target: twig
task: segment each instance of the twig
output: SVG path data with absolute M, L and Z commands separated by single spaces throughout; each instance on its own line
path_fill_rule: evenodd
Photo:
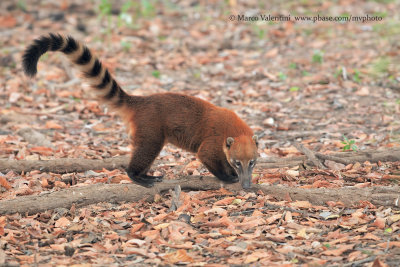
M 173 192 L 171 188 L 170 191 L 170 193 L 172 197 L 171 203 L 171 207 L 170 207 L 169 211 L 175 211 L 180 207 L 181 203 L 180 199 L 181 189 L 180 185 L 176 185 L 174 188 L 174 190 Z
M 374 261 L 377 256 L 371 256 L 369 257 L 368 257 L 364 259 L 360 260 L 347 263 L 341 266 L 344 266 L 342 267 L 353 266 L 358 266 L 368 262 Z
M 389 238 L 388 238 L 386 247 L 384 251 L 384 253 L 388 253 L 388 252 L 390 248 L 390 242 L 391 238 L 389 235 Z
M 315 153 L 316 156 L 321 159 L 328 160 L 340 163 L 347 165 L 353 163 L 354 161 L 354 160 L 343 158 L 338 157 L 330 155 L 328 155 L 320 153 L 316 152 L 318 153 Z
M 286 215 L 287 211 L 284 211 L 282 215 L 277 224 L 277 227 L 280 227 L 282 223 L 282 222 L 284 219 Z
M 296 148 L 297 149 L 301 152 L 307 156 L 307 157 L 317 168 L 322 169 L 326 169 L 326 167 L 318 160 L 313 151 L 310 150 L 304 146 L 300 143 L 297 143 L 299 142 L 293 140 L 292 143 Z

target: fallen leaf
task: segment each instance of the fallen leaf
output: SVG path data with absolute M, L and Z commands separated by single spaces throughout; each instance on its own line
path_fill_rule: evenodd
M 16 26 L 17 22 L 17 21 L 14 16 L 10 14 L 11 15 L 8 15 L 0 16 L 0 28 L 12 28 Z
M 339 256 L 343 254 L 345 252 L 349 250 L 352 250 L 354 246 L 354 244 L 350 244 L 348 245 L 338 245 L 336 249 L 332 249 L 328 250 L 322 252 L 323 255 L 330 256 Z
M 377 236 L 371 233 L 367 233 L 361 238 L 364 239 L 375 240 L 377 241 L 381 239 L 382 238 L 380 238 Z
M 165 255 L 164 254 L 163 259 L 167 260 L 168 262 L 172 264 L 183 263 L 190 263 L 194 262 L 193 258 L 188 255 L 184 249 L 180 249 L 176 251 Z
M 124 243 L 129 244 L 133 244 L 139 247 L 147 243 L 146 242 L 145 240 L 137 239 L 131 239 L 127 241 Z
M 222 199 L 214 203 L 214 206 L 224 206 L 232 203 L 236 198 L 234 197 L 229 197 Z
M 388 224 L 390 225 L 395 222 L 399 221 L 400 219 L 400 214 L 394 214 L 396 215 L 389 216 L 388 220 L 389 220 L 390 223 Z
M 307 239 L 308 237 L 308 235 L 306 233 L 306 228 L 302 228 L 302 230 L 301 228 L 299 232 L 298 230 L 297 236 L 301 237 L 302 238 Z
M 71 224 L 70 220 L 65 217 L 62 217 L 55 222 L 55 227 L 57 227 L 62 228 L 67 226 Z
M 370 265 L 367 266 L 372 267 L 387 267 L 390 265 L 388 265 L 380 260 L 381 259 L 376 258 Z
M 122 211 L 115 211 L 110 213 L 110 215 L 111 215 L 116 218 L 120 218 L 125 216 L 126 214 L 127 216 L 128 211 L 124 210 Z
M 1 186 L 8 190 L 12 188 L 11 186 L 6 179 L 2 176 L 0 176 L 0 186 Z
M 67 188 L 68 187 L 64 182 L 60 181 L 55 181 L 54 184 L 55 187 L 62 188 Z
M 379 243 L 378 245 L 379 247 L 387 249 L 386 248 L 400 247 L 400 241 L 389 241 L 391 242 L 387 242 Z
M 279 51 L 277 47 L 273 48 L 269 50 L 264 54 L 265 58 L 272 58 L 276 56 L 277 55 Z
M 203 212 L 205 215 L 209 215 L 210 213 L 214 213 L 220 216 L 225 216 L 227 215 L 227 211 L 224 209 L 219 207 L 215 207 L 210 209 L 209 209 Z
M 301 208 L 312 208 L 312 204 L 308 201 L 296 201 L 288 204 L 292 207 Z
M 266 222 L 267 224 L 271 224 L 277 220 L 281 219 L 282 218 L 282 214 L 275 214 L 271 216 L 266 219 Z
M 271 257 L 271 254 L 269 252 L 263 251 L 256 251 L 251 254 L 246 256 L 244 263 L 247 264 L 258 261 L 259 259 Z
M 49 156 L 53 154 L 53 152 L 52 148 L 48 147 L 39 146 L 33 147 L 29 149 L 31 151 L 29 152 L 38 153 L 45 156 Z
M 241 252 L 245 252 L 246 250 L 245 248 L 238 246 L 234 245 L 236 246 L 230 246 L 226 248 L 226 250 L 232 252 L 232 253 Z
M 169 223 L 164 223 L 160 224 L 152 227 L 155 227 L 153 228 L 159 230 L 167 227 L 171 224 Z
M 12 92 L 11 94 L 10 92 L 9 101 L 10 103 L 14 103 L 17 102 L 22 95 L 20 93 L 16 92 Z
M 63 129 L 63 126 L 62 126 L 57 123 L 53 121 L 47 121 L 45 125 L 46 128 L 49 129 Z
M 373 223 L 371 224 L 374 226 L 378 227 L 380 229 L 384 229 L 386 224 L 386 219 L 384 218 L 377 217 Z
M 223 217 L 217 220 L 214 220 L 209 222 L 205 222 L 204 224 L 205 226 L 214 227 L 230 227 L 230 228 L 234 227 L 234 225 L 232 221 L 226 216 Z
M 250 221 L 249 221 L 233 224 L 237 227 L 243 230 L 254 229 L 258 226 L 261 225 L 265 224 L 267 222 L 262 218 L 257 218 Z
M 286 174 L 292 178 L 295 178 L 299 176 L 299 171 L 293 170 L 288 170 L 287 169 Z

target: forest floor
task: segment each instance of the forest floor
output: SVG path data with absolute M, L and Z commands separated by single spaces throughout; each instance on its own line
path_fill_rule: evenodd
M 48 53 L 40 59 L 37 77 L 30 79 L 22 73 L 21 56 L 28 44 L 41 35 L 50 32 L 69 34 L 87 44 L 110 70 L 123 88 L 132 94 L 143 95 L 164 92 L 178 92 L 198 97 L 235 111 L 260 137 L 260 159 L 290 157 L 302 155 L 290 142 L 295 140 L 313 151 L 327 154 L 344 150 L 383 150 L 399 146 L 400 78 L 400 26 L 397 1 L 280 1 L 204 1 L 127 1 L 18 1 L 2 0 L 0 4 L 0 159 L 17 160 L 45 160 L 64 158 L 101 159 L 130 154 L 129 136 L 122 120 L 94 98 L 78 73 L 61 53 Z M 181 193 L 181 207 L 171 212 L 171 194 L 157 195 L 153 202 L 101 203 L 79 208 L 60 208 L 35 214 L 15 214 L 0 216 L 0 264 L 17 265 L 133 265 L 252 266 L 358 266 L 398 266 L 400 262 L 400 211 L 391 207 L 375 206 L 366 200 L 349 208 L 339 201 L 317 206 L 305 201 L 292 201 L 288 195 L 283 202 L 261 193 L 240 192 L 236 195 L 225 189 Z M 293 168 L 254 168 L 253 183 L 309 188 L 397 186 L 400 178 L 400 162 L 365 162 L 346 165 L 326 161 L 329 170 Z M 130 183 L 124 170 L 103 170 L 58 174 L 39 171 L 0 173 L 0 199 L 4 200 L 100 183 Z M 153 175 L 164 174 L 167 180 L 182 175 L 210 175 L 193 154 L 169 145 L 162 150 L 152 170 Z M 378 21 L 295 21 L 299 15 L 319 20 L 328 16 L 354 17 L 368 15 Z M 290 21 L 263 21 L 261 15 L 290 15 Z M 240 13 L 252 21 L 241 21 Z

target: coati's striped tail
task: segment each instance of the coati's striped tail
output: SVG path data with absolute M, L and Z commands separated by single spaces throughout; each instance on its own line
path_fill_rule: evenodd
M 37 72 L 37 64 L 40 57 L 41 56 L 48 51 L 58 51 L 67 55 L 71 62 L 81 70 L 93 88 L 101 95 L 102 99 L 112 104 L 116 107 L 123 105 L 126 100 L 128 95 L 124 92 L 106 68 L 102 64 L 98 58 L 94 56 L 88 48 L 84 45 L 70 36 L 66 37 L 62 35 L 52 33 L 46 36 L 42 36 L 34 41 L 25 51 L 23 57 L 23 68 L 26 75 L 33 77 Z

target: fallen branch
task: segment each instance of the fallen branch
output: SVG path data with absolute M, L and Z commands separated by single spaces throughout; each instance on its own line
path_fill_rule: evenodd
M 73 205 L 79 207 L 102 202 L 109 202 L 113 203 L 124 202 L 134 202 L 143 199 L 150 201 L 154 199 L 155 194 L 166 192 L 173 189 L 178 185 L 185 191 L 196 190 L 218 190 L 223 183 L 214 177 L 188 176 L 181 179 L 175 180 L 168 180 L 158 184 L 152 188 L 147 188 L 134 184 L 98 184 L 87 186 L 77 187 L 73 187 L 45 194 L 30 196 L 22 196 L 15 199 L 0 201 L 0 214 L 20 213 L 25 214 L 25 213 L 32 214 L 60 207 L 69 208 Z M 260 190 L 265 193 L 282 201 L 288 193 L 292 200 L 306 200 L 315 205 L 322 205 L 329 201 L 340 201 L 349 206 L 366 200 L 378 206 L 398 207 L 398 200 L 400 196 L 400 191 L 399 187 L 380 187 L 376 186 L 367 188 L 362 188 L 348 187 L 331 189 L 323 188 L 308 189 L 279 186 L 272 186 L 254 185 L 250 190 L 256 192 Z M 225 184 L 224 187 L 233 192 L 237 192 L 242 190 L 239 183 L 234 184 Z
M 307 148 L 303 145 L 302 144 L 297 142 L 298 141 L 292 141 L 292 143 L 296 148 L 298 150 L 307 156 L 307 157 L 314 165 L 315 166 L 320 169 L 326 169 L 326 168 L 317 158 L 314 152 Z
M 350 159 L 344 158 L 343 158 L 327 154 L 315 153 L 316 156 L 321 159 L 326 160 L 335 161 L 333 162 L 341 163 L 347 165 L 353 163 L 355 163 L 354 162 L 353 158 L 348 158 Z
M 34 170 L 39 170 L 43 172 L 61 173 L 82 172 L 89 170 L 99 170 L 106 169 L 110 170 L 115 169 L 125 169 L 127 166 L 129 161 L 129 157 L 123 156 L 105 159 L 76 159 L 64 158 L 52 160 L 0 160 L 0 172 L 5 173 L 12 170 L 17 173 L 28 172 Z M 400 161 L 400 148 L 393 148 L 393 149 L 378 151 L 372 150 L 360 152 L 344 152 L 329 154 L 314 153 L 319 159 L 330 160 L 341 163 L 346 164 L 369 161 L 372 162 L 379 162 L 377 161 L 387 162 Z M 306 163 L 312 165 L 312 161 L 307 161 L 307 156 L 296 156 L 298 157 L 282 158 L 260 158 L 256 168 L 279 168 L 296 166 L 306 161 Z M 154 165 L 158 165 L 164 162 L 157 160 Z
M 91 159 L 69 158 L 63 158 L 51 160 L 0 160 L 0 172 L 6 173 L 11 170 L 18 173 L 24 172 L 28 172 L 34 170 L 39 170 L 43 172 L 61 173 L 82 172 L 89 170 L 102 170 L 103 168 L 111 170 L 114 169 L 124 169 L 128 165 L 129 159 L 128 157 L 122 156 L 118 157 L 103 159 Z
M 315 156 L 320 159 L 333 161 L 344 164 L 349 164 L 357 162 L 364 163 L 362 162 L 368 161 L 372 163 L 383 162 L 391 162 L 400 161 L 400 148 L 399 147 L 383 150 L 372 150 L 344 152 L 333 153 L 329 154 L 315 153 Z M 291 167 L 298 165 L 306 161 L 307 165 L 315 165 L 309 160 L 307 156 L 296 156 L 298 157 L 282 158 L 264 158 L 259 160 L 258 167 L 272 168 Z
M 380 151 L 376 150 L 372 150 L 361 152 L 354 152 L 356 153 L 349 152 L 349 154 L 353 154 L 354 155 L 347 157 L 346 155 L 346 159 L 351 160 L 348 162 L 352 163 L 359 162 L 361 163 L 367 161 L 374 163 L 381 161 L 382 162 L 389 162 L 400 161 L 400 148 L 394 148 Z M 320 153 L 316 153 L 317 157 L 334 161 L 336 161 L 335 157 L 340 157 L 340 153 L 338 153 L 326 155 Z M 332 157 L 328 158 L 330 157 L 328 156 L 334 156 Z M 338 161 L 338 162 L 343 163 L 343 162 Z

